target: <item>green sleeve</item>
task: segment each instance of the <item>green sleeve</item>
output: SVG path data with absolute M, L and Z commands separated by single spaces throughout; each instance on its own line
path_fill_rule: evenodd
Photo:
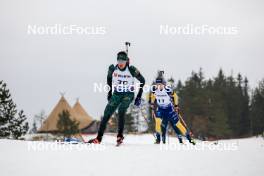
M 108 71 L 107 77 L 107 81 L 108 87 L 109 85 L 111 90 L 112 86 L 112 75 L 115 69 L 115 67 L 113 64 L 109 66 Z
M 129 69 L 132 75 L 132 76 L 137 78 L 140 74 L 139 70 L 134 66 L 129 66 Z
M 115 69 L 115 66 L 112 64 L 111 64 L 108 69 L 107 79 L 108 77 L 112 79 L 112 75 Z

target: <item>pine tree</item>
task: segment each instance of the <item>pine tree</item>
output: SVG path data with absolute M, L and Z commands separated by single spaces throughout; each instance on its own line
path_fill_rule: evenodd
M 131 112 L 129 109 L 129 113 L 128 111 L 125 115 L 125 129 L 127 133 L 135 132 L 134 125 L 134 120 Z
M 15 109 L 15 106 L 12 101 L 11 96 L 8 89 L 6 88 L 6 84 L 1 81 L 0 84 L 0 137 L 6 137 L 10 136 L 10 133 L 8 125 L 9 125 L 9 121 L 15 114 L 15 112 L 11 109 Z
M 59 119 L 57 123 L 57 127 L 60 133 L 61 133 L 66 137 L 72 137 L 70 136 L 78 133 L 79 133 L 79 122 L 75 121 L 77 120 L 73 120 L 70 118 L 70 114 L 69 111 L 65 110 L 63 110 L 62 113 L 59 114 Z
M 175 81 L 171 76 L 167 81 L 169 83 L 167 83 L 174 91 L 175 87 Z
M 146 106 L 146 112 L 143 112 L 146 114 L 144 114 L 147 119 L 147 132 L 152 133 L 154 133 L 155 129 L 155 121 L 153 115 L 152 117 L 152 113 L 153 109 L 152 111 L 151 106 Z M 147 96 L 148 98 L 148 102 L 150 105 L 151 99 L 151 92 L 149 92 Z M 153 82 L 152 86 L 154 84 Z
M 179 92 L 182 90 L 183 86 L 182 82 L 180 81 L 182 80 L 179 80 L 176 87 L 176 91 Z
M 36 124 L 37 127 L 40 127 L 42 124 L 44 120 L 47 116 L 44 110 L 41 110 L 39 113 L 34 116 L 34 120 Z
M 130 105 L 130 108 L 129 106 L 128 110 L 125 115 L 125 129 L 127 133 L 133 133 L 138 132 L 140 123 L 139 114 L 139 110 L 140 112 L 139 108 L 136 107 L 132 105 Z
M 24 125 L 24 121 L 26 120 L 26 115 L 25 117 L 24 113 L 22 109 L 18 114 L 19 115 L 11 120 L 10 121 L 10 127 L 9 125 L 11 133 L 14 138 L 17 139 L 21 136 L 25 134 L 26 134 L 27 130 L 28 132 L 29 127 L 27 121 Z
M 37 127 L 35 119 L 32 124 L 32 128 L 31 128 L 29 133 L 32 134 L 38 133 L 37 132 Z
M 242 92 L 241 98 L 242 100 L 242 107 L 241 118 L 240 125 L 241 123 L 240 134 L 243 135 L 249 135 L 250 133 L 250 109 L 249 104 L 250 99 L 248 93 L 249 88 L 248 87 L 248 79 L 245 77 L 243 81 Z
M 132 116 L 131 123 L 131 129 L 132 131 L 130 132 L 134 132 L 138 133 L 140 129 L 140 125 L 141 123 L 140 118 L 140 114 L 139 110 L 140 112 L 139 108 L 136 108 L 138 107 L 132 105 L 131 108 L 131 118 Z
M 248 84 L 247 78 L 243 79 L 242 75 L 239 73 L 236 80 L 232 75 L 226 77 L 222 69 L 220 69 L 217 76 L 213 79 L 204 80 L 202 69 L 197 73 L 193 71 L 191 75 L 184 84 L 178 83 L 176 90 L 178 90 L 178 95 L 181 99 L 180 104 L 181 109 L 187 123 L 193 132 L 199 136 L 204 136 L 218 138 L 240 137 L 249 134 L 249 107 Z
M 221 93 L 213 92 L 213 95 L 210 104 L 208 127 L 208 135 L 217 138 L 228 138 L 231 134 L 232 130 L 231 132 L 228 122 L 228 114 L 225 110 L 225 106 L 224 99 L 222 99 L 222 97 Z
M 28 124 L 26 121 L 26 117 L 24 114 L 23 110 L 18 111 L 16 107 L 16 105 L 13 101 L 11 97 L 10 91 L 7 89 L 7 85 L 2 81 L 0 81 L 0 137 L 12 137 L 16 139 L 25 134 L 28 130 Z
M 250 111 L 251 126 L 252 134 L 254 135 L 258 135 L 263 133 L 264 131 L 264 78 L 259 84 L 257 88 L 255 88 L 254 92 L 253 92 L 251 104 Z

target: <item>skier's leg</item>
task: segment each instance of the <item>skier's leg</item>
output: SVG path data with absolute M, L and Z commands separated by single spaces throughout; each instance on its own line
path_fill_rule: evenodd
M 163 143 L 166 143 L 166 135 L 168 122 L 168 118 L 164 118 L 163 116 L 161 126 L 162 135 L 162 139 Z
M 179 119 L 178 121 L 175 126 L 176 126 L 176 127 L 180 132 L 180 133 L 186 137 L 188 141 L 194 145 L 195 145 L 195 142 L 192 138 L 189 131 L 188 131 L 180 121 Z
M 127 93 L 125 96 L 124 94 L 121 100 L 121 103 L 118 109 L 118 136 L 122 136 L 123 138 L 123 133 L 125 121 L 125 114 L 129 106 L 133 100 L 134 98 L 134 94 L 132 93 Z
M 104 115 L 101 121 L 98 132 L 97 138 L 100 140 L 101 140 L 105 130 L 107 123 L 112 115 L 115 111 L 121 102 L 120 99 L 120 95 L 118 95 L 114 93 L 108 103 L 104 111 Z
M 183 143 L 182 137 L 182 133 L 181 132 L 176 126 L 175 122 L 174 121 L 170 121 L 171 125 L 177 136 L 178 137 L 179 143 Z
M 157 117 L 155 117 L 155 126 L 156 138 L 156 142 L 154 143 L 158 143 L 156 144 L 160 143 L 160 142 L 161 138 L 160 140 L 161 136 L 160 137 L 161 133 L 161 118 Z
M 178 114 L 175 112 L 171 112 L 170 115 L 170 122 L 174 130 L 177 135 L 180 134 L 186 136 L 187 130 L 182 124 L 179 119 Z
M 170 113 L 170 121 L 171 125 L 177 136 L 179 141 L 179 143 L 183 143 L 182 136 L 183 135 L 185 135 L 185 131 L 183 131 L 187 129 L 179 127 L 177 127 L 177 123 L 181 121 L 179 121 L 178 113 L 174 111 Z

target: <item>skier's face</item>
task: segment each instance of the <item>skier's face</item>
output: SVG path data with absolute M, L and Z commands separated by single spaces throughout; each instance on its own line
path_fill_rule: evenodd
M 118 60 L 117 63 L 118 61 L 118 66 L 120 69 L 124 69 L 126 65 L 126 61 L 122 60 Z

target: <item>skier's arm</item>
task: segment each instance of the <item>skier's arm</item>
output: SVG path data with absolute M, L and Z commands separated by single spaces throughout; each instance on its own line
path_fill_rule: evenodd
M 175 111 L 179 113 L 180 110 L 178 106 L 178 97 L 175 91 L 173 91 L 171 95 L 172 100 L 174 107 Z
M 150 95 L 150 101 L 149 102 L 152 109 L 154 110 L 155 106 L 154 108 L 155 105 L 155 102 L 156 98 L 153 92 L 151 92 Z
M 174 90 L 172 93 L 172 98 L 174 106 L 177 107 L 178 105 L 178 96 Z
M 137 95 L 137 98 L 141 98 L 143 92 L 143 88 L 145 84 L 145 79 L 141 74 L 136 67 L 132 66 L 130 66 L 130 70 L 132 75 L 133 76 L 140 82 L 140 86 L 139 91 Z
M 176 108 L 178 105 L 178 97 L 176 93 L 172 88 L 168 87 L 165 88 L 168 95 L 170 96 L 171 100 L 171 101 Z
M 112 63 L 112 65 L 110 65 L 108 69 L 107 80 L 107 84 L 110 88 L 110 90 L 109 90 L 107 99 L 109 100 L 111 98 L 112 94 L 112 75 L 115 69 L 115 67 Z
M 156 102 L 156 98 L 154 93 L 152 92 L 151 91 L 149 95 L 150 97 L 149 103 L 151 108 L 152 118 L 156 117 L 155 116 L 156 106 L 155 107 Z

